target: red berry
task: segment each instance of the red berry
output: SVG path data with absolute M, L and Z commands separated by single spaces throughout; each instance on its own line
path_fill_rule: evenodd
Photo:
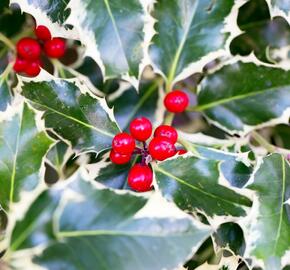
M 37 26 L 35 30 L 35 35 L 36 33 L 37 38 L 43 41 L 46 41 L 51 39 L 51 35 L 50 31 L 47 27 L 43 25 L 38 25 L 40 26 Z
M 166 138 L 172 142 L 174 145 L 177 141 L 178 137 L 177 131 L 172 126 L 166 125 L 159 125 L 161 126 L 157 127 L 154 133 L 154 137 L 159 137 Z
M 154 137 L 149 144 L 149 152 L 153 159 L 155 159 L 161 161 L 173 156 L 176 154 L 176 149 L 173 143 L 169 140 L 165 138 L 159 137 Z
M 17 57 L 13 66 L 14 71 L 18 73 L 22 72 L 27 68 L 28 64 L 27 60 Z
M 166 95 L 164 100 L 164 104 L 167 110 L 174 113 L 180 113 L 184 111 L 188 105 L 189 104 L 189 100 L 187 94 L 179 90 L 176 90 L 171 92 Z
M 151 189 L 153 178 L 153 173 L 150 167 L 147 165 L 136 164 L 130 169 L 128 177 L 128 184 L 133 190 L 141 192 L 149 191 Z
M 53 39 L 46 41 L 44 45 L 44 50 L 47 56 L 51 58 L 59 58 L 63 56 L 65 52 L 66 46 L 65 41 L 61 38 L 53 38 Z
M 177 151 L 177 153 L 178 155 L 182 155 L 187 153 L 187 150 L 183 149 L 181 149 Z
M 130 132 L 132 136 L 136 139 L 140 141 L 145 141 L 151 136 L 152 132 L 152 125 L 149 119 L 148 119 L 144 117 L 140 117 L 133 120 L 130 125 Z
M 19 55 L 22 58 L 28 60 L 37 60 L 40 56 L 41 52 L 41 48 L 39 44 L 35 39 L 30 38 L 26 37 L 28 38 L 23 38 L 17 42 L 17 51 Z
M 130 154 L 134 151 L 135 147 L 135 142 L 134 138 L 130 135 L 126 133 L 118 133 L 114 138 L 112 142 L 112 147 L 114 151 L 124 155 L 126 155 Z
M 40 66 L 40 62 L 38 61 L 34 61 L 32 62 L 28 62 L 28 64 L 25 70 L 24 71 L 28 76 L 33 77 L 37 76 L 40 72 L 41 71 Z
M 129 162 L 131 158 L 131 154 L 125 155 L 121 154 L 117 152 L 116 152 L 112 149 L 110 153 L 110 158 L 112 162 L 119 165 L 128 163 Z

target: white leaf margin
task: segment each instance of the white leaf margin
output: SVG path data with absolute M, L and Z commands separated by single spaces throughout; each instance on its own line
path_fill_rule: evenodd
M 218 122 L 209 118 L 205 113 L 201 112 L 204 116 L 208 122 L 230 134 L 231 135 L 235 135 L 237 134 L 244 138 L 251 132 L 266 127 L 275 126 L 279 124 L 288 124 L 290 116 L 290 107 L 284 110 L 280 117 L 274 118 L 270 120 L 260 124 L 252 126 L 243 124 L 243 130 L 229 129 Z M 280 69 L 283 71 L 290 71 L 290 65 L 281 66 L 272 64 L 265 63 L 257 59 L 253 52 L 250 55 L 245 57 L 241 56 L 237 56 L 230 58 L 221 65 L 217 66 L 219 67 L 213 71 L 217 71 L 227 65 L 231 65 L 238 62 L 247 63 L 252 63 L 257 66 L 270 67 L 274 69 Z M 201 90 L 201 84 L 199 84 L 197 88 L 197 95 Z

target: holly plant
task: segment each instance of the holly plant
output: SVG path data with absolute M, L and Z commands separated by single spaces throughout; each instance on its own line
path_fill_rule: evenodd
M 58 270 L 219 270 L 290 270 L 290 41 L 290 1 L 267 0 L 98 0 L 0 0 L 0 270 L 28 270 L 39 269 Z

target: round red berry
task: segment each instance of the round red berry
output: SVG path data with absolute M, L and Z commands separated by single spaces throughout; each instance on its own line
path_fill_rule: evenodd
M 161 126 L 157 127 L 154 133 L 154 137 L 159 137 L 166 138 L 172 142 L 174 144 L 176 143 L 178 138 L 178 134 L 176 130 L 176 129 L 171 126 L 167 125 L 159 125 Z
M 131 154 L 125 155 L 121 154 L 117 152 L 116 152 L 112 149 L 110 153 L 110 158 L 112 162 L 119 165 L 128 163 L 129 162 L 131 158 Z
M 39 58 L 41 53 L 41 48 L 39 44 L 35 39 L 26 37 L 28 38 L 23 38 L 17 42 L 17 52 L 20 57 L 21 55 L 21 58 L 32 61 L 33 60 L 35 60 Z
M 135 142 L 134 138 L 130 135 L 126 133 L 118 133 L 114 138 L 112 142 L 112 147 L 114 151 L 124 155 L 126 155 L 130 154 L 134 151 L 135 147 Z
M 152 132 L 152 125 L 149 119 L 148 119 L 144 117 L 138 117 L 131 122 L 130 127 L 130 132 L 132 136 L 136 139 L 140 141 L 145 141 L 151 136 Z
M 130 188 L 136 191 L 143 192 L 149 191 L 151 189 L 153 178 L 153 173 L 150 167 L 147 165 L 136 164 L 130 169 L 128 177 L 128 184 Z
M 173 156 L 176 154 L 176 149 L 173 143 L 169 140 L 165 138 L 159 137 L 154 137 L 149 144 L 149 152 L 151 156 L 153 159 L 161 161 Z
M 189 104 L 189 100 L 187 94 L 179 90 L 176 90 L 171 92 L 166 95 L 164 100 L 164 104 L 167 110 L 174 113 L 180 113 L 184 111 L 188 105 Z
M 39 40 L 46 41 L 51 39 L 51 35 L 50 31 L 47 27 L 43 25 L 40 25 L 35 28 L 35 34 Z
M 28 65 L 28 61 L 24 59 L 17 57 L 13 66 L 14 71 L 20 73 L 20 72 L 24 72 Z
M 40 62 L 38 61 L 34 61 L 32 62 L 28 62 L 28 64 L 24 71 L 28 76 L 33 77 L 37 76 L 40 72 L 41 70 L 40 66 Z
M 182 155 L 187 153 L 187 150 L 183 149 L 179 149 L 177 152 L 178 155 Z
M 53 39 L 46 41 L 44 45 L 44 50 L 47 56 L 51 58 L 59 58 L 63 56 L 65 52 L 66 47 L 65 40 L 61 38 L 53 38 Z

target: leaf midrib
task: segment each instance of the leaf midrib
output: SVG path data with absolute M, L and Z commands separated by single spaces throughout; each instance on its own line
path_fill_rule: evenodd
M 215 195 L 211 193 L 209 193 L 191 184 L 190 184 L 183 180 L 163 170 L 159 167 L 156 167 L 155 169 L 160 172 L 169 177 L 174 179 L 180 183 L 198 191 L 206 195 L 207 196 L 212 198 L 218 200 L 225 202 L 232 205 L 237 206 L 238 203 L 235 203 L 231 201 L 224 199 Z
M 172 81 L 174 80 L 174 76 L 175 76 L 178 63 L 179 60 L 182 52 L 182 50 L 185 44 L 191 25 L 197 9 L 198 1 L 195 1 L 195 3 L 192 11 L 192 15 L 189 20 L 189 22 L 184 32 L 184 35 L 183 35 L 173 59 L 170 70 L 168 76 L 167 90 L 169 91 L 171 86 Z
M 282 191 L 281 206 L 279 214 L 280 215 L 279 220 L 279 221 L 276 238 L 275 237 L 274 254 L 276 254 L 277 250 L 278 242 L 281 234 L 281 230 L 283 219 L 284 208 L 283 206 L 285 198 L 286 184 L 286 166 L 285 161 L 283 157 L 284 156 L 281 156 L 282 162 Z
M 19 144 L 20 136 L 22 128 L 23 122 L 24 107 L 23 105 L 22 114 L 20 115 L 19 128 L 18 132 L 17 134 L 15 151 L 14 156 L 12 171 L 10 182 L 11 182 L 10 185 L 9 203 L 10 206 L 13 202 L 14 196 L 14 191 L 16 172 L 16 167 L 18 152 L 19 148 Z
M 262 94 L 265 92 L 272 91 L 279 91 L 275 89 L 279 88 L 289 87 L 289 84 L 288 83 L 287 85 L 277 86 L 256 91 L 253 92 L 240 95 L 235 95 L 237 96 L 221 99 L 207 104 L 196 106 L 195 109 L 197 111 L 201 111 L 209 109 L 229 102 L 246 98 Z
M 188 235 L 188 232 L 181 232 L 173 234 L 171 232 L 170 234 L 166 233 L 165 234 L 155 233 L 148 234 L 148 233 L 137 232 L 127 231 L 129 232 L 114 230 L 115 231 L 109 230 L 80 230 L 78 231 L 60 231 L 56 233 L 57 237 L 64 238 L 74 237 L 91 236 L 98 236 L 107 235 L 116 236 L 141 237 L 150 237 L 155 238 L 162 237 L 167 238 L 169 235 L 170 237 L 183 236 Z
M 122 49 L 124 56 L 125 60 L 126 60 L 128 70 L 130 68 L 129 65 L 127 58 L 122 42 L 117 26 L 116 22 L 114 17 L 109 3 L 108 0 L 103 0 L 107 9 L 107 11 L 111 20 L 113 27 L 115 33 L 119 44 Z
M 35 101 L 30 101 L 40 106 L 46 108 L 46 109 L 58 114 L 62 116 L 78 123 L 88 128 L 96 130 L 97 132 L 112 138 L 116 135 L 110 133 L 97 128 L 94 126 L 81 121 L 78 119 L 71 116 L 67 115 L 52 108 L 47 106 L 47 105 L 42 104 Z

